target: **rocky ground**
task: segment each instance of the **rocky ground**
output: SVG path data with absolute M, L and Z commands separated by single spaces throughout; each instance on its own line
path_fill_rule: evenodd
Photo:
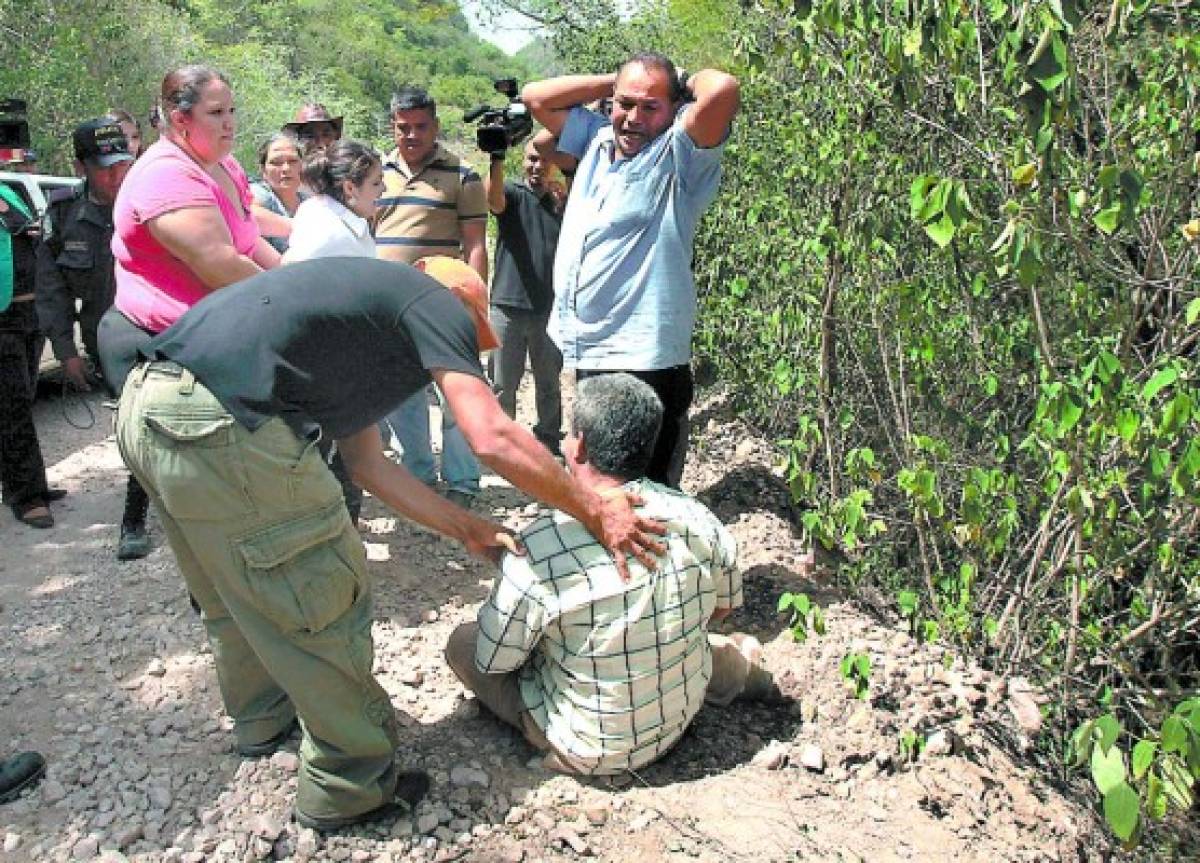
M 614 781 L 580 781 L 542 771 L 524 741 L 478 709 L 442 662 L 441 649 L 453 626 L 471 617 L 492 583 L 493 573 L 452 544 L 396 518 L 369 499 L 362 533 L 377 588 L 376 669 L 408 733 L 402 760 L 431 771 L 434 789 L 412 817 L 325 837 L 289 822 L 298 739 L 268 760 L 244 761 L 235 756 L 200 622 L 189 607 L 168 548 L 160 547 L 145 561 L 120 564 L 112 556 L 124 482 L 105 410 L 90 397 L 97 424 L 88 430 L 83 403 L 40 402 L 38 418 L 53 482 L 69 489 L 52 531 L 34 531 L 0 518 L 0 648 L 8 666 L 0 684 L 0 749 L 40 749 L 51 765 L 39 789 L 0 809 L 0 861 L 206 861 L 599 860 L 758 861 L 811 860 L 1096 860 L 1105 854 L 1104 832 L 1090 809 L 1062 795 L 1021 756 L 1039 720 L 1036 696 L 1016 681 L 999 680 L 868 615 L 809 570 L 769 447 L 727 416 L 712 395 L 696 413 L 696 444 L 684 482 L 730 525 L 742 548 L 747 603 L 730 625 L 760 637 L 786 701 L 703 710 L 679 746 L 658 765 Z M 826 609 L 827 633 L 796 644 L 775 603 L 784 590 L 805 591 Z M 530 519 L 536 506 L 497 478 L 488 476 L 481 506 L 514 527 Z M 858 700 L 838 674 L 839 662 L 851 650 L 870 656 L 869 690 Z M 902 752 L 902 739 L 925 741 L 918 758 Z

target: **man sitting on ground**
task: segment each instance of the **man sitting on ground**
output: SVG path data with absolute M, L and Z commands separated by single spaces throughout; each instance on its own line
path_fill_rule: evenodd
M 531 744 L 544 752 L 547 768 L 587 774 L 609 774 L 640 767 L 657 759 L 676 743 L 705 701 L 725 705 L 737 697 L 763 696 L 773 690 L 771 676 L 761 664 L 762 647 L 752 636 L 717 636 L 707 631 L 742 603 L 742 589 L 734 538 L 709 510 L 693 498 L 644 478 L 662 421 L 663 406 L 650 386 L 624 372 L 580 381 L 571 431 L 562 444 L 567 466 L 575 478 L 601 495 L 630 492 L 644 501 L 640 514 L 665 522 L 667 550 L 655 571 L 633 564 L 629 579 L 621 578 L 610 555 L 579 521 L 562 512 L 545 512 L 520 534 L 528 555 L 504 557 L 500 578 L 475 622 L 458 626 L 444 651 L 451 669 L 490 711 L 522 731 Z

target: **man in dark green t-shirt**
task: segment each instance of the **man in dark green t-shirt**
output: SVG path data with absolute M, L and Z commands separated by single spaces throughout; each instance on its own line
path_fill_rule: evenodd
M 354 481 L 394 510 L 463 544 L 475 555 L 494 560 L 515 542 L 504 527 L 453 505 L 385 457 L 376 422 L 409 395 L 436 380 L 456 413 L 466 439 L 484 463 L 528 493 L 576 516 L 611 548 L 651 562 L 661 548 L 651 535 L 659 527 L 635 515 L 625 498 L 603 498 L 573 481 L 531 434 L 505 417 L 481 372 L 476 321 L 448 289 L 409 266 L 370 259 L 326 258 L 263 273 L 207 297 L 143 349 L 148 360 L 127 378 L 118 415 L 118 442 L 125 461 L 150 492 L 188 587 L 202 608 L 227 712 L 234 718 L 239 751 L 246 755 L 268 754 L 287 736 L 297 715 L 305 733 L 295 807 L 296 820 L 315 829 L 335 829 L 386 814 L 401 804 L 411 807 L 428 788 L 428 776 L 398 770 L 393 755 L 399 738 L 389 698 L 372 676 L 371 595 L 360 538 L 348 518 L 339 485 L 317 453 L 321 437 L 335 438 Z

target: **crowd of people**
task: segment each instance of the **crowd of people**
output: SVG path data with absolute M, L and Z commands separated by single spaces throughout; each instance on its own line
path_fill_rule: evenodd
M 521 96 L 541 128 L 523 147 L 521 180 L 505 180 L 505 153 L 492 153 L 484 176 L 440 143 L 437 104 L 424 89 L 401 87 L 390 105 L 395 148 L 385 154 L 343 136 L 343 121 L 318 104 L 306 105 L 258 150 L 259 179 L 251 181 L 232 155 L 237 130 L 234 92 L 222 73 L 202 65 L 174 69 L 161 84 L 159 139 L 143 150 L 137 121 L 120 111 L 80 124 L 73 138 L 81 187 L 54 197 L 41 229 L 20 202 L 5 194 L 0 273 L 13 287 L 1 320 L 4 500 L 29 527 L 52 527 L 51 501 L 31 414 L 37 347 L 44 332 L 70 381 L 119 394 L 116 441 L 130 473 L 117 556 L 136 559 L 151 550 L 145 522 L 150 501 L 208 633 L 222 697 L 243 757 L 267 756 L 299 728 L 303 736 L 294 813 L 301 824 L 329 831 L 412 807 L 429 787 L 429 776 L 397 759 L 401 737 L 389 699 L 372 674 L 372 589 L 356 524 L 363 492 L 499 567 L 499 578 L 476 623 L 456 629 L 445 648 L 448 666 L 494 715 L 519 729 L 552 770 L 593 775 L 640 768 L 674 747 L 702 704 L 769 695 L 773 686 L 755 639 L 714 631 L 742 599 L 732 535 L 697 501 L 679 491 L 691 398 L 690 337 L 697 306 L 690 261 L 697 222 L 717 191 L 722 150 L 738 107 L 738 81 L 717 69 L 686 76 L 664 56 L 645 52 L 605 75 L 571 76 L 530 83 Z M 551 508 L 517 534 L 475 509 L 484 466 Z M 45 765 L 26 753 L 0 765 L 0 799 L 35 780 Z M 515 422 L 516 392 L 528 364 L 533 372 L 537 418 L 532 431 Z M 578 380 L 576 405 L 564 436 L 559 378 L 565 363 Z M 441 489 L 428 426 L 431 400 L 442 405 Z M 490 291 L 486 232 L 489 215 L 497 221 L 497 241 Z M 74 341 L 79 326 L 88 365 Z

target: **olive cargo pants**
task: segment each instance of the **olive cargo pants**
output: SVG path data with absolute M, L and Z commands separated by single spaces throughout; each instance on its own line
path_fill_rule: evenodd
M 276 418 L 252 433 L 235 420 L 191 373 L 169 362 L 135 368 L 124 387 L 117 419 L 117 440 L 124 460 L 152 497 L 188 588 L 199 603 L 213 652 L 222 696 L 241 745 L 264 742 L 287 728 L 297 713 L 304 733 L 295 807 L 313 817 L 358 815 L 392 800 L 397 773 L 393 758 L 398 739 L 396 719 L 388 696 L 373 677 L 372 603 L 361 540 L 349 521 L 339 485 L 322 459 L 315 442 L 303 440 Z

